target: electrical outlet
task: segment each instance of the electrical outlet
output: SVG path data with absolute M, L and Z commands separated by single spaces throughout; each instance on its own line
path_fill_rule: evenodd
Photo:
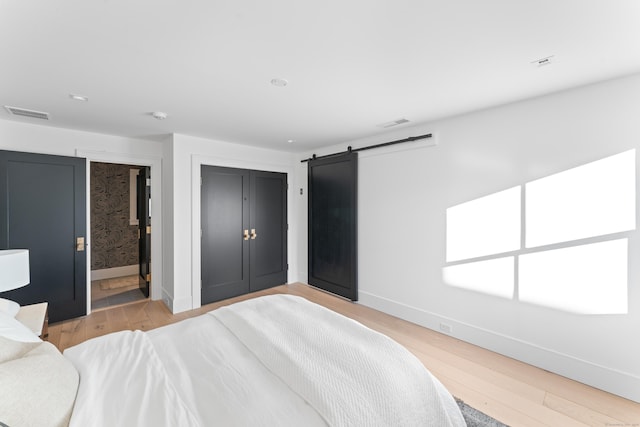
M 445 333 L 450 334 L 452 331 L 452 326 L 448 324 L 442 323 L 440 323 L 439 326 L 440 331 Z

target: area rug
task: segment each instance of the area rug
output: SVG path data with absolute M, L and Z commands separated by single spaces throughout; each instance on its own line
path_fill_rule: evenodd
M 500 422 L 476 409 L 468 405 L 461 400 L 455 397 L 456 402 L 460 408 L 466 423 L 468 427 L 508 427 L 508 426 Z

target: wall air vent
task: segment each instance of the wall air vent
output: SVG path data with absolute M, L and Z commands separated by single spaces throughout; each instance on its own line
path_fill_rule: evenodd
M 9 106 L 4 106 L 10 114 L 14 115 L 27 117 L 40 119 L 49 120 L 49 113 L 44 112 Z
M 376 126 L 383 128 L 388 128 L 402 124 L 408 123 L 410 121 L 409 120 L 405 118 L 401 118 L 390 122 L 383 123 Z

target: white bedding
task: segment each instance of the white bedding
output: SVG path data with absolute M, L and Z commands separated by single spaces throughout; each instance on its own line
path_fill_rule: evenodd
M 413 355 L 392 340 L 349 319 L 298 297 L 275 295 L 246 301 L 146 333 L 125 331 L 97 338 L 66 350 L 64 354 L 80 372 L 80 386 L 70 426 L 213 426 L 310 426 L 323 425 L 346 426 L 466 426 L 452 397 L 437 380 L 430 375 Z

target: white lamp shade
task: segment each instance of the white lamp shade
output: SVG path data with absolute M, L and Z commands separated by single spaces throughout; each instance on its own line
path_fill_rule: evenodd
M 3 292 L 15 289 L 29 284 L 30 280 L 29 257 L 29 251 L 25 249 L 14 249 L 10 250 L 0 250 L 0 292 Z

